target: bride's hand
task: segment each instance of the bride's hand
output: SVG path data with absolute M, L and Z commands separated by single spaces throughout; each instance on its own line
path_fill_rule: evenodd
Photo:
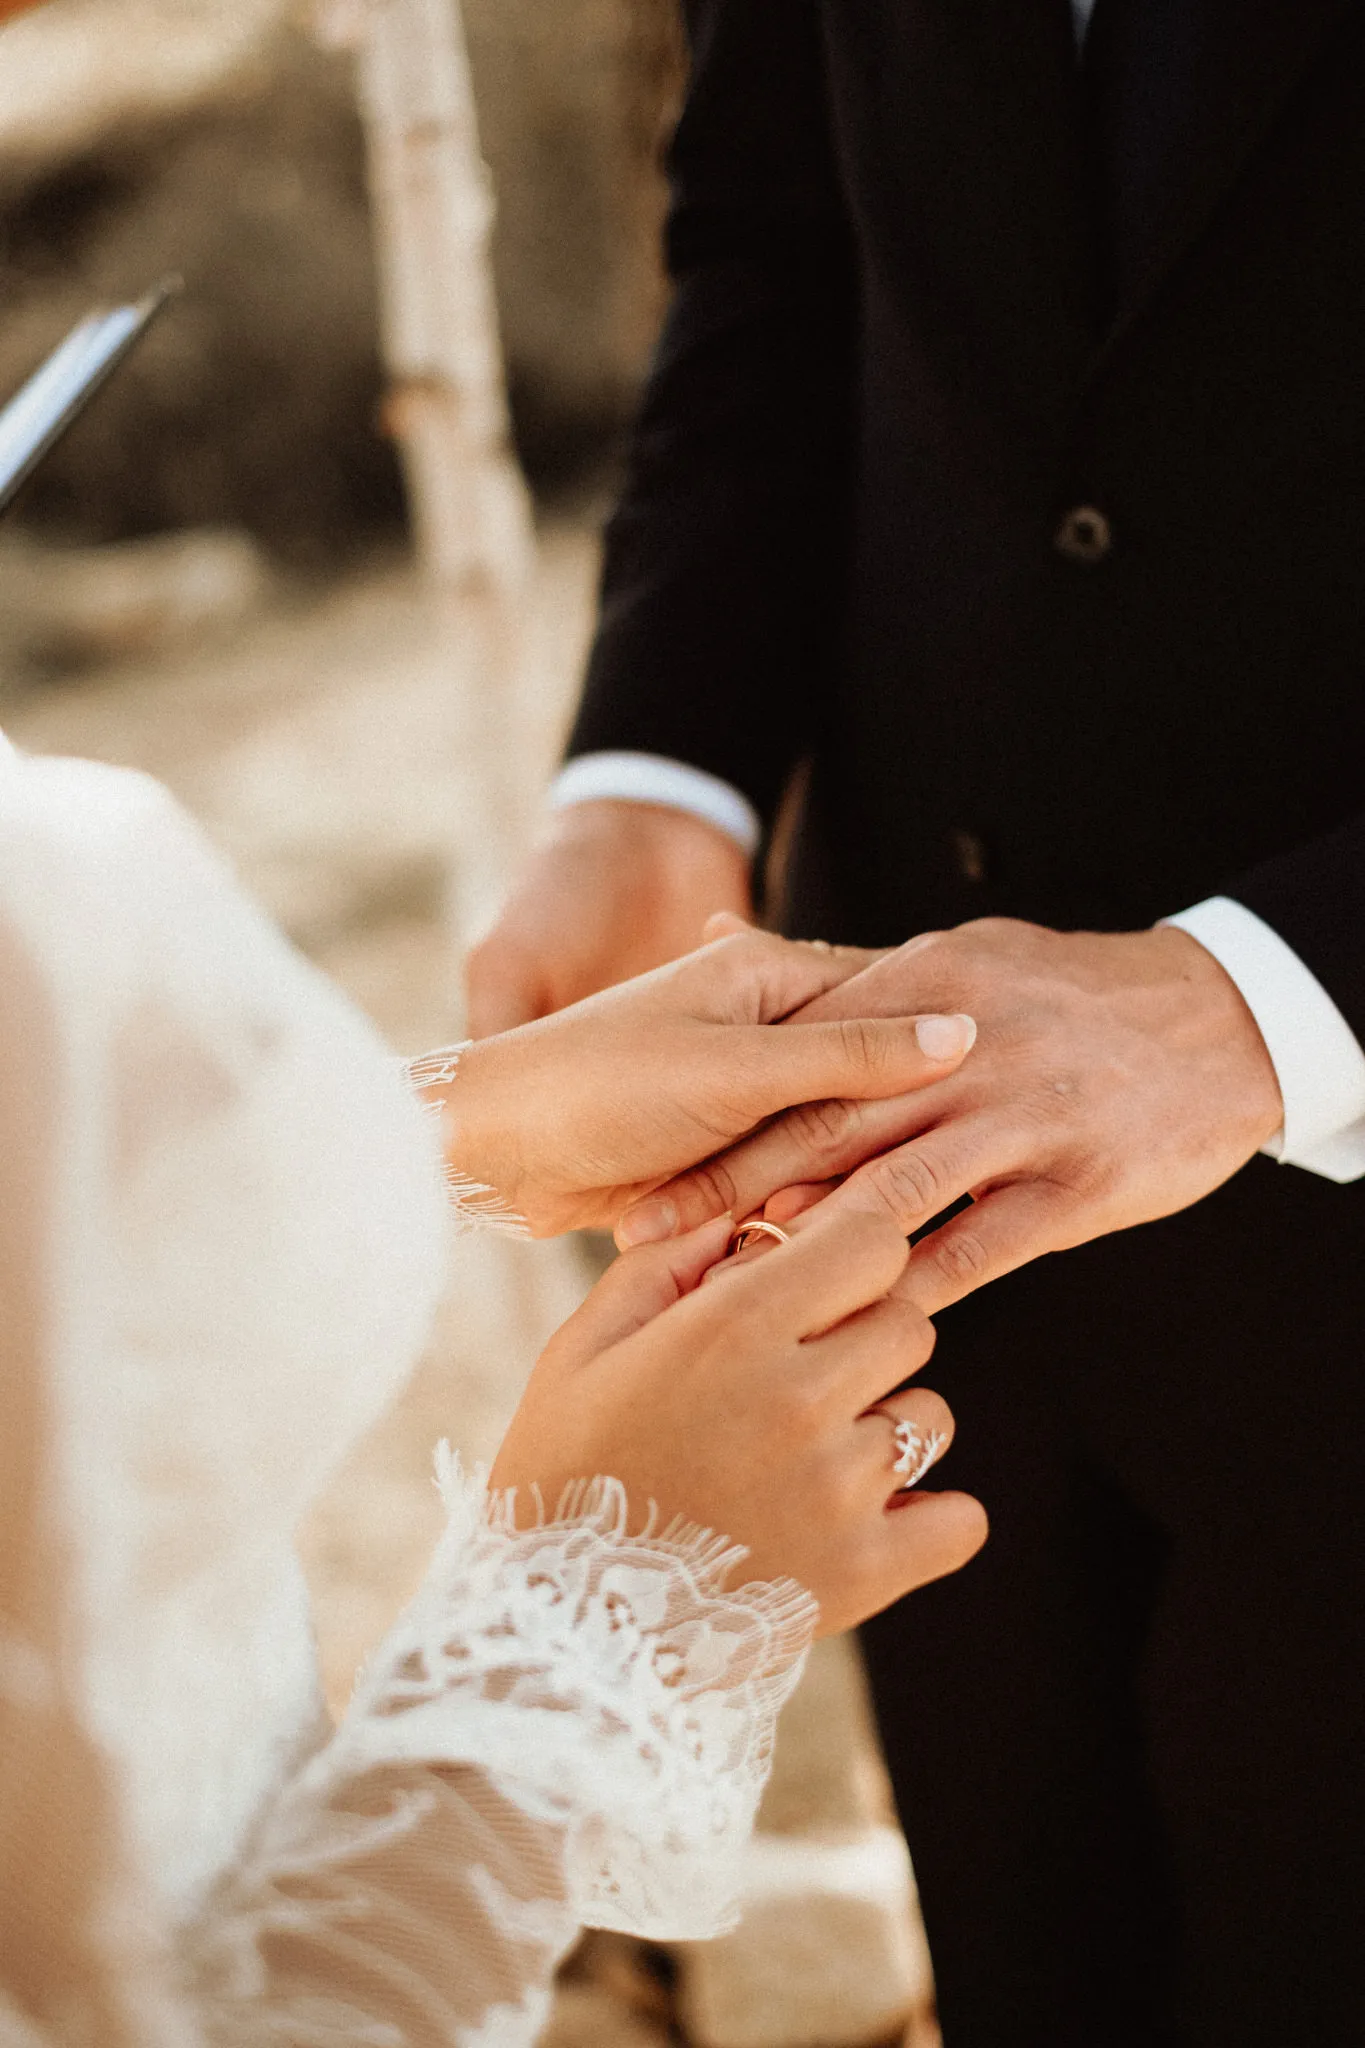
M 770 1028 L 819 995 L 839 985 L 877 956 L 861 951 L 792 943 L 751 929 L 732 930 L 698 952 L 529 1025 L 465 1048 L 452 1074 L 421 1081 L 426 1094 L 442 1104 L 447 1158 L 460 1176 L 489 1188 L 540 1237 L 579 1227 L 612 1227 L 626 1204 L 721 1150 L 765 1120 L 796 1104 L 881 1099 L 939 1082 L 957 1068 L 975 1036 L 969 1019 L 883 1018 Z
M 496 1462 L 492 1484 L 525 1495 L 537 1487 L 550 1514 L 565 1483 L 602 1474 L 623 1482 L 637 1529 L 651 1504 L 747 1545 L 751 1578 L 794 1577 L 820 1602 L 822 1634 L 853 1626 L 914 1588 L 962 1567 L 986 1540 L 986 1517 L 979 1503 L 963 1493 L 904 1491 L 896 1460 L 913 1430 L 927 1461 L 952 1438 L 953 1420 L 941 1397 L 926 1390 L 892 1391 L 924 1365 L 935 1343 L 932 1326 L 910 1303 L 887 1296 L 907 1265 L 909 1246 L 886 1218 L 827 1210 L 802 1219 L 791 1242 L 749 1262 L 735 1260 L 699 1284 L 724 1253 L 728 1226 L 712 1223 L 686 1238 L 624 1254 L 541 1356 Z M 523 1498 L 519 1521 L 535 1512 Z

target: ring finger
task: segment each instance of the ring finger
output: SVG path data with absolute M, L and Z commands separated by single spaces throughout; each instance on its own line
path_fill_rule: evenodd
M 951 1446 L 956 1424 L 947 1402 L 931 1389 L 918 1387 L 888 1396 L 858 1419 L 857 1429 L 861 1442 L 860 1454 L 867 1461 L 870 1482 L 888 1507 L 903 1505 Z

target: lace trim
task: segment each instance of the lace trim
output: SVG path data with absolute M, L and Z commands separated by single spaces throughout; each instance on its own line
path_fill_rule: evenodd
M 448 1525 L 419 1595 L 361 1678 L 344 1724 L 317 1773 L 353 1772 L 398 1759 L 480 1764 L 523 1812 L 568 1828 L 568 1876 L 577 1912 L 592 1925 L 700 1939 L 730 1922 L 738 1874 L 726 1864 L 747 1837 L 768 1771 L 777 1714 L 793 1688 L 818 1615 L 817 1603 L 792 1580 L 727 1589 L 744 1549 L 676 1519 L 663 1528 L 653 1502 L 643 1530 L 631 1537 L 625 1489 L 604 1478 L 567 1487 L 553 1516 L 517 1530 L 514 1494 L 489 1493 L 482 1470 L 468 1480 L 447 1444 L 436 1455 Z
M 644 1528 L 632 1536 L 625 1490 L 611 1478 L 578 1483 L 528 1530 L 515 1527 L 513 1495 L 489 1493 L 482 1470 L 469 1479 L 445 1444 L 437 1468 L 449 1522 L 420 1593 L 363 1673 L 338 1735 L 287 1787 L 250 1854 L 195 1936 L 193 1966 L 214 2042 L 288 2042 L 292 2048 L 401 2043 L 418 2037 L 384 2022 L 392 2003 L 285 1995 L 272 2004 L 265 1958 L 282 1938 L 302 1936 L 335 1964 L 334 1985 L 360 1964 L 369 1983 L 390 1985 L 396 2003 L 421 1998 L 431 2012 L 442 1993 L 413 1973 L 419 1946 L 411 1899 L 458 1883 L 463 1904 L 442 1910 L 442 1949 L 472 1995 L 476 1958 L 492 1939 L 521 1960 L 440 2039 L 523 2048 L 543 2022 L 549 1973 L 580 1922 L 663 1939 L 701 1939 L 734 1924 L 740 1860 L 767 1773 L 778 1712 L 797 1681 L 819 1609 L 794 1581 L 727 1588 L 744 1550 L 651 1509 Z M 380 1815 L 346 1810 L 347 1791 L 390 1769 L 402 1784 Z
M 494 1188 L 473 1179 L 447 1163 L 444 1168 L 444 1181 L 458 1219 L 465 1227 L 487 1229 L 522 1240 L 531 1237 L 526 1221 Z M 422 1105 L 438 1126 L 442 1125 L 444 1105 L 439 1101 L 425 1099 L 427 1090 L 448 1088 L 454 1081 L 463 1055 L 472 1040 L 431 1052 L 405 1064 L 404 1073 L 422 1101 Z

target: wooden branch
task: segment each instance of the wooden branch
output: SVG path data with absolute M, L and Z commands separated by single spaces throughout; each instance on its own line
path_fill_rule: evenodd
M 522 584 L 534 556 L 530 502 L 512 451 L 490 253 L 494 204 L 482 156 L 458 0 L 334 0 L 321 23 L 327 40 L 347 42 L 356 51 L 359 101 L 366 134 L 381 297 L 381 340 L 390 382 L 384 417 L 402 449 L 419 558 L 438 582 L 510 591 Z

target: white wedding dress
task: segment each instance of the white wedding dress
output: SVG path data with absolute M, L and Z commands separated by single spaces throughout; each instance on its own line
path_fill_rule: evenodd
M 421 1592 L 366 1667 L 340 1728 L 326 1723 L 294 1533 L 303 1511 L 416 1363 L 441 1286 L 451 1207 L 433 1122 L 367 1022 L 272 929 L 168 795 L 142 777 L 86 763 L 21 759 L 0 745 L 0 1201 L 9 1397 L 30 1378 L 43 1425 L 34 1438 L 35 1511 L 61 1560 L 59 1608 L 46 1638 L 17 1595 L 0 1604 L 0 1702 L 15 1729 L 67 1718 L 106 1786 L 116 1839 L 92 1907 L 90 1941 L 112 1958 L 118 2025 L 35 1991 L 29 1961 L 6 1935 L 25 1898 L 25 1843 L 3 1826 L 29 1800 L 0 1797 L 0 2048 L 129 2039 L 143 2048 L 262 2044 L 278 2048 L 524 2048 L 545 2021 L 552 1972 L 582 1922 L 669 1937 L 703 1937 L 728 1919 L 733 1860 L 753 1821 L 778 1708 L 792 1686 L 816 1610 L 795 1585 L 726 1587 L 737 1559 L 723 1542 L 679 1529 L 631 1539 L 618 1487 L 582 1488 L 545 1527 L 515 1534 L 500 1504 L 446 1455 L 441 1473 L 449 1521 Z

